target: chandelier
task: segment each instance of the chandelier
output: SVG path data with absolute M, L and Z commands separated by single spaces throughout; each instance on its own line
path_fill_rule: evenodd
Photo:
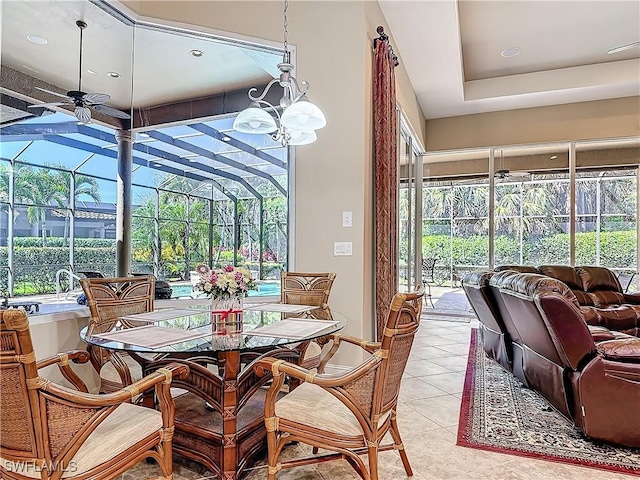
M 300 85 L 292 73 L 294 68 L 290 61 L 290 53 L 288 49 L 288 40 L 287 19 L 288 1 L 285 0 L 283 13 L 284 21 L 284 48 L 283 61 L 276 66 L 281 72 L 279 77 L 269 82 L 260 96 L 253 96 L 257 88 L 251 88 L 247 94 L 252 103 L 236 117 L 233 124 L 233 129 L 242 133 L 255 134 L 270 134 L 273 139 L 280 142 L 283 146 L 294 145 L 305 145 L 315 142 L 317 138 L 315 131 L 326 125 L 326 119 L 319 107 L 309 101 L 306 94 L 309 88 L 308 82 L 302 81 Z M 282 114 L 270 103 L 264 99 L 272 86 L 277 83 L 285 90 L 279 104 Z

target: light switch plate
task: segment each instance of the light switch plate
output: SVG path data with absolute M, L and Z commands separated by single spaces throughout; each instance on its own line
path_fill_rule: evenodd
M 342 226 L 345 227 L 352 227 L 352 220 L 353 216 L 351 211 L 345 211 L 341 214 L 343 215 L 343 219 Z
M 352 255 L 352 242 L 334 242 L 334 256 L 348 256 Z

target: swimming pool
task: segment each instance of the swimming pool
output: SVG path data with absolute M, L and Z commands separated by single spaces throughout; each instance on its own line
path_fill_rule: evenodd
M 269 296 L 280 295 L 280 286 L 279 282 L 274 282 L 270 283 L 262 283 L 258 285 L 258 291 L 250 290 L 248 296 L 252 297 L 257 296 Z M 188 297 L 195 296 L 195 292 L 192 291 L 191 285 L 172 285 L 172 298 Z

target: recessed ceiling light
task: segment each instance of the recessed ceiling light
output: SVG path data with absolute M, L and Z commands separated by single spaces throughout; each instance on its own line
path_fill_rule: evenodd
M 34 34 L 27 34 L 27 39 L 31 42 L 35 44 L 42 45 L 44 45 L 48 43 L 47 39 L 41 36 Z
M 552 160 L 554 160 L 558 158 L 558 157 L 557 155 L 553 155 L 549 158 Z
M 516 47 L 512 48 L 508 48 L 504 50 L 501 52 L 501 56 L 507 58 L 516 56 L 521 53 L 521 49 Z
M 636 41 L 628 44 L 619 46 L 611 49 L 607 52 L 609 55 L 617 53 L 638 47 L 640 46 L 640 42 Z
M 157 167 L 161 167 L 163 165 L 159 163 L 154 163 L 153 165 Z
M 120 78 L 120 74 L 116 72 L 108 72 L 107 75 L 112 78 Z
M 87 68 L 87 73 L 94 75 L 96 74 L 96 72 L 92 70 L 88 69 Z
M 231 138 L 227 136 L 224 136 L 220 139 L 225 142 L 229 142 L 231 139 Z
M 200 50 L 195 49 L 190 51 L 190 54 L 195 57 L 201 57 L 205 54 Z
M 139 136 L 145 138 L 149 138 L 149 134 L 142 132 L 144 133 L 139 133 Z

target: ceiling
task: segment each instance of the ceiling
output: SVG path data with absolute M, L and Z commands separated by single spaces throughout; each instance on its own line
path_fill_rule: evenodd
M 394 46 L 408 74 L 425 117 L 430 119 L 494 111 L 640 95 L 640 46 L 611 56 L 606 53 L 611 48 L 640 40 L 640 2 L 611 0 L 532 1 L 378 0 L 393 37 Z M 83 91 L 108 93 L 112 98 L 108 105 L 125 110 L 131 107 L 146 108 L 236 91 L 242 108 L 247 105 L 246 88 L 263 85 L 276 76 L 281 53 L 278 49 L 186 30 L 137 22 L 133 29 L 131 19 L 117 17 L 102 0 L 40 2 L 6 1 L 2 3 L 2 63 L 31 78 L 31 88 L 24 96 L 44 103 L 60 99 L 33 88 L 39 85 L 61 93 L 78 87 L 79 33 L 74 21 L 82 18 L 89 26 L 84 32 Z M 28 33 L 47 37 L 47 45 L 37 45 L 26 40 Z M 503 49 L 521 48 L 520 55 L 508 58 L 501 56 Z M 15 112 L 2 107 L 3 119 L 10 118 Z M 204 56 L 198 58 L 190 55 L 190 50 L 201 50 Z M 120 78 L 110 78 L 107 72 L 119 72 Z M 157 63 L 157 58 L 172 59 Z
M 5 1 L 2 6 L 2 64 L 36 79 L 35 85 L 44 86 L 42 82 L 50 83 L 49 89 L 61 93 L 78 89 L 79 55 L 79 39 L 80 31 L 75 22 L 82 19 L 88 25 L 83 34 L 83 60 L 82 91 L 106 93 L 112 97 L 107 105 L 124 110 L 162 105 L 234 91 L 244 91 L 244 101 L 248 103 L 246 92 L 249 87 L 264 85 L 280 73 L 276 66 L 282 59 L 281 51 L 276 48 L 235 40 L 229 42 L 219 36 L 170 27 L 163 27 L 137 20 L 134 29 L 131 20 L 108 8 L 108 3 L 96 0 L 82 0 L 66 1 L 55 0 L 44 2 L 20 1 Z M 60 98 L 36 91 L 32 94 L 38 101 L 57 102 Z M 43 45 L 32 43 L 26 38 L 30 33 L 46 38 L 47 43 Z M 195 49 L 203 53 L 197 58 L 190 53 Z M 109 77 L 108 72 L 118 72 L 119 78 Z M 159 57 L 167 60 L 159 63 Z
M 640 95 L 640 46 L 612 55 L 606 54 L 609 49 L 640 40 L 640 2 L 611 0 L 533 1 L 460 1 L 452 0 L 420 1 L 378 0 L 393 37 L 395 50 L 406 69 L 425 117 L 430 119 L 470 114 Z M 500 55 L 502 50 L 519 47 L 519 55 L 507 58 Z
M 70 112 L 59 107 L 32 108 L 44 102 L 57 102 L 62 98 L 40 91 L 37 86 L 61 93 L 78 89 L 80 31 L 75 22 L 82 19 L 88 25 L 83 34 L 82 90 L 89 93 L 107 93 L 111 98 L 106 105 L 131 113 L 136 134 L 133 149 L 133 181 L 139 185 L 152 186 L 176 175 L 200 182 L 199 194 L 217 199 L 254 198 L 286 194 L 288 151 L 266 135 L 243 134 L 232 129 L 235 113 L 248 106 L 247 89 L 267 84 L 279 71 L 276 66 L 283 58 L 279 49 L 168 26 L 157 26 L 140 20 L 135 23 L 102 0 L 50 0 L 46 2 L 6 1 L 1 3 L 2 22 L 0 106 L 0 159 L 45 167 L 50 164 L 60 164 L 62 168 L 98 176 L 116 168 L 118 143 L 113 129 L 130 128 L 125 122 L 93 112 L 91 124 L 81 126 Z M 30 33 L 46 38 L 46 44 L 34 44 L 26 38 Z M 119 78 L 109 77 L 108 72 L 118 72 Z M 201 56 L 192 55 L 191 50 L 200 50 Z

